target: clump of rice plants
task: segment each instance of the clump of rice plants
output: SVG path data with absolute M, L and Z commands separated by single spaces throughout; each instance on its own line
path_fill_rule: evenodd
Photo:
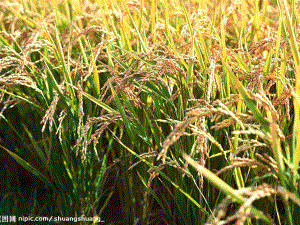
M 300 204 L 299 193 L 300 130 L 299 83 L 299 1 L 250 0 L 246 1 L 226 0 L 222 1 L 116 0 L 60 0 L 56 1 L 34 0 L 0 1 L 0 142 L 3 167 L 0 172 L 4 177 L 0 195 L 0 214 L 78 217 L 82 216 L 98 218 L 110 224 L 297 224 Z M 27 178 L 31 188 L 23 189 L 22 175 L 26 171 L 33 175 Z M 16 170 L 12 169 L 12 159 L 22 167 L 15 177 Z

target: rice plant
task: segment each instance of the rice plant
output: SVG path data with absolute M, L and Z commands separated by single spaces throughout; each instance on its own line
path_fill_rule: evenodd
M 299 215 L 300 108 L 299 47 L 299 1 L 249 0 L 245 1 L 231 0 L 216 1 L 204 0 L 175 1 L 165 0 L 55 0 L 0 0 L 0 124 L 1 168 L 0 215 L 34 216 L 93 217 L 93 222 L 80 221 L 79 224 L 96 224 L 99 217 L 106 224 L 297 224 Z

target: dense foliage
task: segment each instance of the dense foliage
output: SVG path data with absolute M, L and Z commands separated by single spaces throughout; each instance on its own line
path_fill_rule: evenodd
M 299 1 L 240 0 L 189 0 L 141 0 L 137 1 L 115 0 L 55 0 L 0 0 L 0 132 L 1 158 L 0 215 L 69 216 L 98 216 L 108 224 L 258 224 L 296 224 L 299 219 L 300 104 L 299 29 Z

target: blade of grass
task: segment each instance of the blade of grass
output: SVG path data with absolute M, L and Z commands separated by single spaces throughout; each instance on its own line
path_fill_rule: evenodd
M 110 83 L 110 85 L 111 91 L 113 96 L 119 112 L 124 122 L 124 124 L 128 132 L 128 134 L 130 138 L 131 143 L 134 145 L 136 139 L 134 133 L 134 128 L 129 120 L 121 103 L 120 99 L 117 95 L 114 89 Z
M 236 76 L 237 75 L 234 75 L 232 71 L 226 62 L 223 62 L 227 71 L 229 74 L 232 85 L 232 86 L 236 88 L 243 98 L 245 102 L 245 104 L 249 107 L 252 112 L 254 116 L 262 127 L 263 131 L 269 133 L 270 131 L 269 124 L 271 123 L 265 119 L 262 114 L 256 106 L 255 102 L 252 100 L 242 84 L 241 83 Z
M 123 147 L 133 155 L 146 164 L 152 169 L 156 171 L 158 173 L 165 179 L 169 182 L 178 190 L 184 195 L 194 204 L 206 215 L 208 216 L 209 214 L 204 208 L 200 206 L 200 204 L 187 193 L 178 185 L 173 181 L 164 173 L 161 170 L 154 166 L 149 162 L 135 152 L 129 148 L 117 137 L 112 133 L 114 136 L 114 137 L 122 147 Z
M 88 99 L 96 104 L 110 113 L 118 114 L 117 113 L 117 111 L 112 108 L 104 103 L 100 100 L 83 91 L 82 94 Z
M 6 151 L 13 159 L 25 169 L 34 175 L 50 187 L 54 188 L 54 187 L 49 179 L 45 176 L 33 166 L 29 163 L 13 152 L 4 147 L 5 146 L 0 145 L 0 147 Z
M 31 133 L 26 126 L 22 123 L 24 129 L 27 134 L 28 138 L 29 136 L 30 141 L 32 144 L 36 153 L 37 153 L 39 157 L 42 162 L 42 165 L 46 167 L 47 163 L 47 159 L 45 153 L 38 145 L 38 144 L 34 139 Z
M 142 52 L 147 52 L 147 48 L 143 38 L 142 37 L 142 36 L 131 14 L 131 13 L 128 8 L 127 4 L 122 0 L 120 0 L 120 1 L 124 7 L 129 16 L 131 23 L 132 23 L 135 30 L 138 36 L 139 40 L 142 50 Z
M 221 191 L 232 198 L 237 202 L 241 204 L 242 204 L 247 200 L 242 196 L 240 195 L 231 187 L 217 176 L 209 170 L 202 166 L 196 162 L 189 156 L 184 153 L 183 152 L 183 156 L 186 161 L 190 164 L 208 180 L 216 187 Z M 251 212 L 268 224 L 273 224 L 268 217 L 266 217 L 263 213 L 252 206 L 248 207 L 250 208 Z
M 148 190 L 155 199 L 157 202 L 166 214 L 170 222 L 171 220 L 172 222 L 171 216 L 167 213 L 165 212 L 169 212 L 168 211 L 165 207 L 161 200 L 157 195 L 153 189 L 149 186 L 147 184 L 145 180 L 139 172 L 138 171 L 138 175 L 146 189 Z
M 300 94 L 300 75 L 299 62 L 300 58 L 298 48 L 295 32 L 293 28 L 293 25 L 291 16 L 289 12 L 288 5 L 286 0 L 281 1 L 277 0 L 277 4 L 278 4 L 281 11 L 282 11 L 282 2 L 284 6 L 285 15 L 287 19 L 287 28 L 289 35 L 289 40 L 293 56 L 296 69 L 295 72 L 296 86 L 295 84 L 296 95 L 299 97 L 294 98 L 294 102 L 295 120 L 294 124 L 296 133 L 296 147 L 294 150 L 293 162 L 294 164 L 294 171 L 296 172 L 298 169 L 299 164 L 300 160 L 300 105 L 297 98 L 299 98 Z

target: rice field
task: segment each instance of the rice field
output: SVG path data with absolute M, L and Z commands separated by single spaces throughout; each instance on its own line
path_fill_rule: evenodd
M 142 225 L 245 224 L 249 225 L 266 224 L 299 224 L 300 210 L 299 173 L 300 151 L 300 59 L 299 51 L 300 31 L 300 0 L 190 0 L 186 1 L 174 0 L 0 0 L 0 191 L 0 216 L 7 215 L 19 217 L 90 217 L 94 221 L 78 221 L 77 224 L 129 224 Z M 48 224 L 60 224 L 50 220 Z

